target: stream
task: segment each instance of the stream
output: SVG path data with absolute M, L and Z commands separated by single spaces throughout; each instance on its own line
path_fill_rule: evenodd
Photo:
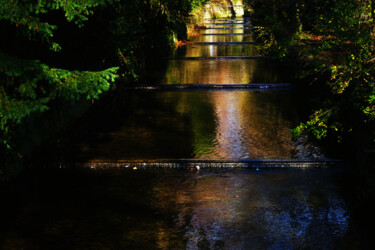
M 142 89 L 133 89 L 87 118 L 80 119 L 63 135 L 43 148 L 39 156 L 42 161 L 36 163 L 0 192 L 3 201 L 0 210 L 0 249 L 302 249 L 339 249 L 358 248 L 359 242 L 343 179 L 344 166 L 340 163 L 330 166 L 318 164 L 314 167 L 271 167 L 242 167 L 236 163 L 244 160 L 319 161 L 325 162 L 326 158 L 317 148 L 297 145 L 291 140 L 290 130 L 299 124 L 299 117 L 288 81 L 288 74 L 278 63 L 261 55 L 254 45 L 251 22 L 247 19 L 209 21 L 199 36 L 191 37 L 193 44 L 173 50 L 164 71 L 154 73 Z M 207 167 L 195 165 L 195 161 L 230 161 L 230 167 Z M 177 163 L 167 168 L 167 162 L 182 160 L 193 163 L 192 167 Z M 103 168 L 95 163 L 122 163 Z M 89 163 L 88 168 L 77 167 L 73 163 Z M 134 166 L 128 162 L 138 162 Z M 154 164 L 159 160 L 165 163 Z

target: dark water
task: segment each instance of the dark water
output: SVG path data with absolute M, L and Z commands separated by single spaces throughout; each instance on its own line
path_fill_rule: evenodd
M 189 158 L 200 159 L 256 159 L 297 158 L 293 151 L 294 147 L 291 138 L 290 129 L 297 125 L 297 115 L 292 103 L 291 93 L 287 91 L 211 90 L 191 90 L 189 91 L 135 91 L 124 97 L 124 103 L 118 102 L 116 106 L 117 111 L 112 113 L 108 108 L 96 113 L 94 119 L 83 119 L 77 123 L 65 138 L 61 138 L 57 146 L 49 145 L 42 153 L 49 152 L 45 158 L 58 156 L 57 160 L 85 161 L 92 160 L 124 160 Z
M 113 96 L 42 147 L 32 168 L 0 190 L 0 249 L 357 249 L 360 244 L 360 235 L 346 196 L 340 168 L 330 169 L 214 169 L 170 169 L 153 167 L 108 169 L 50 168 L 49 162 L 86 162 L 95 161 L 173 159 L 185 158 L 202 159 L 303 159 L 311 157 L 310 148 L 296 147 L 290 139 L 290 130 L 299 123 L 291 91 L 259 90 L 213 90 L 133 90 Z M 159 72 L 163 76 L 152 84 L 217 84 L 280 83 L 284 80 L 281 68 L 274 61 L 245 59 L 231 60 L 216 60 L 216 56 L 259 56 L 253 45 L 194 45 L 174 52 L 171 57 L 210 57 L 214 60 L 170 60 L 166 70 Z M 247 41 L 251 35 L 221 36 L 203 36 L 191 39 L 213 41 Z M 204 30 L 219 33 L 223 30 Z
M 7 195 L 1 192 L 2 205 L 0 209 L 0 249 L 7 249 L 255 249 L 350 249 L 357 246 L 350 229 L 352 225 L 350 212 L 337 180 L 340 175 L 337 171 L 328 169 L 294 170 L 289 169 L 257 171 L 253 170 L 202 170 L 198 172 L 190 172 L 182 170 L 152 169 L 119 169 L 95 170 L 43 169 L 27 173 L 27 178 L 20 177 L 18 185 L 8 189 Z
M 291 139 L 290 130 L 298 124 L 298 116 L 292 100 L 291 91 L 223 90 L 214 90 L 138 91 L 134 90 L 119 96 L 107 105 L 101 105 L 101 110 L 95 110 L 91 116 L 85 117 L 76 123 L 71 130 L 43 148 L 40 158 L 54 162 L 133 160 L 176 159 L 284 159 L 309 157 L 308 149 L 301 149 L 307 153 L 296 152 L 296 148 Z M 176 49 L 172 56 L 180 59 L 171 59 L 157 81 L 151 83 L 172 85 L 177 84 L 238 84 L 261 83 L 283 83 L 283 75 L 277 63 L 268 59 L 252 59 L 218 60 L 214 56 L 258 56 L 254 45 L 194 45 Z M 208 60 L 182 60 L 186 57 L 208 57 Z M 202 33 L 210 33 L 222 34 L 222 30 L 203 30 Z M 203 36 L 190 38 L 199 41 Z M 216 37 L 232 38 L 233 35 Z M 242 31 L 251 34 L 251 31 L 242 29 Z M 248 35 L 239 35 L 244 39 Z M 215 36 L 204 36 L 209 39 Z

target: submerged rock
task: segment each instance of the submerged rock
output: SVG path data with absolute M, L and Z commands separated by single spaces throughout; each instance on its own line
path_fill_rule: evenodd
M 302 159 L 322 159 L 326 158 L 326 157 L 317 146 L 312 143 L 308 136 L 299 136 L 301 137 L 297 138 L 293 144 L 294 148 L 292 151 L 292 156 L 293 158 Z

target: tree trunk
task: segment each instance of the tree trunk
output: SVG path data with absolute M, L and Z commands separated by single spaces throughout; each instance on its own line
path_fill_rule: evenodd
M 234 10 L 233 2 L 231 0 L 227 0 L 227 2 L 229 5 L 229 6 L 231 13 L 231 18 L 235 18 L 236 16 L 236 14 Z

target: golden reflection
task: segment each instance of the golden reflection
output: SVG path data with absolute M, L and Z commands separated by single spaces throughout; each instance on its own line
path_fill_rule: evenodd
M 238 84 L 261 83 L 273 83 L 284 82 L 277 67 L 277 63 L 273 61 L 263 60 L 242 59 L 240 60 L 209 60 L 171 60 L 168 65 L 166 74 L 164 78 L 160 80 L 160 84 Z
M 251 45 L 229 45 L 225 46 L 221 45 L 222 46 L 214 45 L 195 45 L 191 46 L 185 47 L 183 53 L 181 49 L 175 53 L 179 57 L 185 56 L 186 57 L 216 57 L 229 56 L 227 55 L 234 56 L 261 56 L 260 52 L 255 46 Z
M 169 249 L 171 246 L 170 241 L 169 243 L 169 238 L 171 233 L 163 224 L 157 226 L 157 243 L 158 249 Z
M 247 34 L 243 35 L 230 35 L 224 36 L 216 35 L 218 36 L 212 35 L 205 35 L 199 36 L 194 38 L 194 42 L 211 42 L 209 43 L 216 42 L 253 42 L 253 36 L 250 34 Z M 221 32 L 216 32 L 219 33 Z
M 207 124 L 215 123 L 215 129 L 206 130 L 202 128 L 205 121 L 195 122 L 192 123 L 192 129 L 194 131 L 193 145 L 195 157 L 200 158 L 206 158 L 210 159 L 215 158 L 235 159 L 240 158 L 290 158 L 292 150 L 292 143 L 290 139 L 290 133 L 291 123 L 283 117 L 282 112 L 276 101 L 276 103 L 271 100 L 277 93 L 271 93 L 248 91 L 210 91 L 202 101 L 209 102 L 213 109 L 214 114 L 213 121 L 206 121 Z M 209 135 L 201 133 L 195 131 L 208 131 L 213 133 Z M 192 121 L 198 121 L 197 117 L 192 117 Z M 282 97 L 277 99 L 283 101 Z
M 264 195 L 256 191 L 260 188 L 256 186 L 256 176 L 252 175 L 244 175 L 228 173 L 224 173 L 219 176 L 212 174 L 205 174 L 201 175 L 198 171 L 187 175 L 184 181 L 171 185 L 167 185 L 175 180 L 163 180 L 164 185 L 153 187 L 154 197 L 162 211 L 168 211 L 171 207 L 178 212 L 175 216 L 174 222 L 176 229 L 180 229 L 186 238 L 186 249 L 195 249 L 199 240 L 205 235 L 211 242 L 218 241 L 226 241 L 227 239 L 221 238 L 225 226 L 231 227 L 231 225 L 242 225 L 246 219 L 252 218 L 251 214 L 253 209 L 262 208 L 268 208 L 275 205 Z M 164 232 L 160 230 L 158 241 L 158 245 L 164 249 L 168 246 L 168 239 L 165 239 Z M 159 199 L 163 196 L 168 196 L 168 199 Z
M 251 60 L 171 60 L 168 66 L 166 77 L 162 81 L 163 84 L 246 84 L 251 83 L 257 66 L 257 61 Z
M 242 179 L 238 179 L 236 185 L 233 185 L 233 177 L 231 174 L 224 174 L 219 178 L 210 175 L 200 176 L 198 171 L 195 173 L 191 173 L 182 185 L 174 185 L 172 190 L 171 186 L 159 187 L 154 187 L 154 193 L 159 205 L 164 208 L 167 208 L 173 204 L 174 207 L 181 208 L 182 215 L 180 214 L 177 218 L 176 222 L 178 226 L 194 223 L 198 218 L 201 223 L 202 220 L 209 221 L 218 219 L 223 220 L 232 221 L 237 219 L 234 211 L 238 206 L 241 200 L 240 198 L 244 198 L 248 196 L 248 194 L 242 192 L 245 190 L 236 189 L 237 185 L 241 186 Z M 194 211 L 191 218 L 186 218 L 187 213 L 191 213 L 191 210 L 184 209 L 185 206 L 193 207 Z M 216 204 L 232 205 L 223 210 L 217 209 Z M 167 194 L 169 199 L 160 199 L 160 197 L 166 196 Z M 251 192 L 251 186 L 247 184 L 249 188 L 246 192 Z M 229 178 L 222 178 L 226 175 Z
M 83 157 L 93 159 L 143 159 L 182 158 L 224 159 L 247 158 L 274 158 L 291 158 L 293 149 L 292 141 L 290 139 L 290 130 L 293 126 L 291 121 L 296 117 L 290 101 L 290 95 L 286 92 L 277 91 L 225 90 L 209 91 L 173 91 L 161 92 L 155 95 L 151 101 L 149 95 L 136 100 L 142 105 L 128 117 L 115 130 L 102 132 L 97 134 L 99 139 L 93 143 L 83 141 L 76 146 L 80 147 L 80 153 Z
M 249 30 L 245 30 L 245 29 L 242 25 L 242 27 L 229 28 L 223 29 L 206 29 L 202 31 L 202 34 L 219 34 L 236 33 L 245 33 L 250 34 Z M 191 40 L 194 40 L 195 38 L 196 37 L 191 37 Z
M 209 45 L 210 56 L 212 57 L 213 56 L 217 56 L 217 53 L 214 53 L 218 51 L 215 51 L 216 46 L 212 45 Z

